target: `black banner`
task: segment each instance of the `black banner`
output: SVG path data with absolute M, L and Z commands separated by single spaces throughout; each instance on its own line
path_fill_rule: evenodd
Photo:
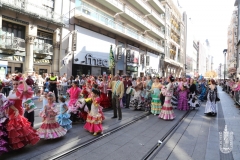
M 140 59 L 140 64 L 144 64 L 144 54 L 141 54 Z
M 126 52 L 126 62 L 130 62 L 131 54 L 130 52 L 132 51 L 128 50 Z
M 118 47 L 117 56 L 117 60 L 120 60 L 122 57 L 122 47 Z

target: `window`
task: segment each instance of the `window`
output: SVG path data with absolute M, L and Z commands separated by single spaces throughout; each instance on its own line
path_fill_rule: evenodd
M 25 39 L 25 26 L 24 26 L 17 24 L 12 23 L 7 21 L 2 21 L 2 28 L 3 32 L 4 32 L 8 35 L 6 36 L 11 36 L 9 35 L 20 38 Z
M 47 43 L 52 45 L 53 43 L 53 34 L 51 33 L 40 31 L 38 30 L 37 36 L 37 40 L 42 43 Z
M 146 66 L 149 66 L 150 62 L 150 57 L 148 56 L 146 56 Z

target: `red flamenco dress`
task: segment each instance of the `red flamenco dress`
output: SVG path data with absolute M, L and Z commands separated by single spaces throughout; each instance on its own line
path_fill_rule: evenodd
M 21 148 L 29 144 L 35 145 L 39 140 L 40 139 L 38 135 L 35 130 L 31 127 L 31 123 L 23 116 L 22 99 L 26 97 L 26 99 L 31 97 L 32 93 L 29 87 L 27 92 L 23 93 L 23 87 L 21 84 L 16 92 L 11 91 L 8 98 L 9 100 L 4 103 L 5 106 L 9 108 L 8 110 L 8 114 L 9 120 L 6 126 L 9 142 L 9 147 L 10 145 L 11 149 L 16 150 Z M 16 117 L 14 111 L 11 107 L 12 105 L 17 109 L 19 114 Z M 21 100 L 20 97 L 22 98 Z
M 104 108 L 109 108 L 111 104 L 110 105 L 110 101 L 108 95 L 108 84 L 106 81 L 105 83 L 103 82 L 102 81 L 99 87 L 101 91 L 100 98 L 100 105 Z
M 93 102 L 91 106 L 91 110 L 87 117 L 86 124 L 84 126 L 85 129 L 91 133 L 101 133 L 103 130 L 102 126 L 103 114 L 99 112 L 99 107 L 102 107 L 98 104 L 100 103 L 100 99 L 98 98 L 96 98 Z

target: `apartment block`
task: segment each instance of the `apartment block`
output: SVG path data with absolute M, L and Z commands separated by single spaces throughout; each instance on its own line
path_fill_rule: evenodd
M 69 28 L 63 28 L 62 33 L 64 38 L 62 44 L 63 48 L 68 48 L 67 52 L 62 51 L 61 55 L 63 60 L 60 66 L 61 73 L 69 72 L 73 75 L 90 74 L 95 75 L 106 74 L 110 73 L 108 66 L 110 50 L 111 46 L 115 56 L 115 62 L 114 73 L 123 74 L 128 74 L 134 76 L 156 75 L 160 76 L 172 74 L 180 76 L 182 64 L 181 65 L 183 51 L 180 46 L 181 40 L 181 15 L 178 11 L 176 6 L 170 1 L 148 0 L 147 1 L 141 0 L 79 0 L 75 2 L 74 12 L 70 13 L 70 24 Z M 72 48 L 74 42 L 77 48 Z
M 61 29 L 64 25 L 65 20 L 63 15 L 61 11 L 62 5 L 62 1 L 54 0 L 37 0 L 39 1 L 31 0 L 0 0 L 0 55 L 1 78 L 7 73 L 21 72 L 31 74 L 34 72 L 42 75 L 46 73 L 54 72 L 55 74 L 59 74 L 59 62 Z
M 237 70 L 237 36 L 238 32 L 237 29 L 238 15 L 238 11 L 236 7 L 234 11 L 233 11 L 229 26 L 228 27 L 228 31 L 227 52 L 227 64 L 226 69 L 228 78 L 234 78 L 236 74 Z

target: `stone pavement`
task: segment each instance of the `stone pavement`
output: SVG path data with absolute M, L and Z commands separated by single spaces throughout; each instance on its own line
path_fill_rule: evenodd
M 33 145 L 28 145 L 20 150 L 12 151 L 1 156 L 0 155 L 0 160 L 26 160 L 31 159 L 36 160 L 45 159 L 56 154 L 58 154 L 70 148 L 75 146 L 86 142 L 93 138 L 94 138 L 94 136 L 88 132 L 84 130 L 83 125 L 85 125 L 81 123 L 77 123 L 75 124 L 74 124 L 72 129 L 68 131 L 68 132 L 65 136 L 58 139 L 48 140 L 40 140 L 36 145 L 32 146 Z M 143 115 L 147 112 L 133 111 L 129 109 L 122 109 L 123 113 L 123 118 L 120 122 L 118 119 L 110 119 L 113 115 L 113 110 L 105 112 L 104 111 L 105 119 L 103 123 L 104 132 L 108 132 L 107 131 L 117 127 L 130 121 L 136 117 L 141 117 L 139 116 Z
M 223 92 L 221 87 L 218 87 L 219 98 L 222 100 L 217 104 L 218 113 L 217 117 L 205 116 L 204 114 L 205 104 L 203 104 L 197 112 L 191 112 L 189 116 L 186 118 L 182 124 L 164 146 L 158 153 L 154 159 L 155 160 L 205 160 L 225 160 L 223 159 L 229 160 L 233 159 L 238 160 L 240 159 L 240 123 L 239 110 L 234 106 L 234 102 L 231 98 L 227 93 Z M 230 154 L 224 154 L 220 152 L 219 145 L 219 132 L 223 131 L 226 122 L 228 130 L 234 132 L 233 149 Z
M 144 157 L 147 152 L 156 144 L 157 144 L 158 140 L 162 138 L 178 121 L 184 115 L 185 111 L 174 110 L 176 115 L 176 119 L 172 121 L 165 121 L 158 118 L 157 116 L 151 115 L 119 131 L 88 146 L 68 156 L 63 158 L 69 160 L 93 160 L 91 159 L 100 160 L 139 160 Z

